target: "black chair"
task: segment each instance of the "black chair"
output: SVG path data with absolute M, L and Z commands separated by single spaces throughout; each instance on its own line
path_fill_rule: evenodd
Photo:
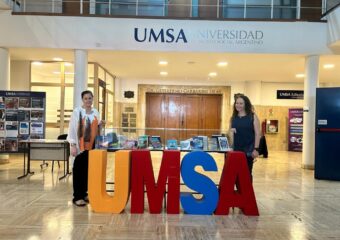
M 68 135 L 66 134 L 61 134 L 63 135 L 59 135 L 57 139 L 58 140 L 66 140 Z M 70 152 L 69 147 L 67 147 L 67 155 L 69 158 Z M 52 171 L 53 173 L 54 163 L 55 159 L 54 161 L 53 159 L 52 164 Z M 58 166 L 60 169 L 60 163 L 58 160 Z

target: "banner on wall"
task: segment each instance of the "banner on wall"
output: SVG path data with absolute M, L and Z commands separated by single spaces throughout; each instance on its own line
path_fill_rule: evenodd
M 46 92 L 14 91 L 0 91 L 0 153 L 8 153 L 19 152 L 21 151 L 20 144 L 20 140 L 33 139 L 41 139 L 45 138 L 45 120 L 46 98 Z
M 292 109 L 289 109 L 289 114 L 288 118 L 289 122 L 288 133 L 288 150 L 291 151 L 302 152 L 302 148 L 303 142 L 302 143 L 303 137 L 303 108 L 296 108 Z

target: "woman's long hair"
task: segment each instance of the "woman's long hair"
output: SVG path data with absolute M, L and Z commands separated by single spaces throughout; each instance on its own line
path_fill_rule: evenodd
M 233 107 L 233 111 L 232 118 L 234 118 L 238 116 L 238 110 L 237 112 L 235 105 L 236 107 L 236 101 L 238 98 L 242 98 L 244 101 L 245 105 L 245 109 L 246 115 L 253 114 L 254 112 L 254 110 L 253 105 L 252 105 L 250 100 L 247 96 L 243 95 L 238 95 L 235 99 L 235 101 Z

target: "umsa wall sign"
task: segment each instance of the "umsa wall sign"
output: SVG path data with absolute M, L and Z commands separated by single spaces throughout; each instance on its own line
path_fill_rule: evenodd
M 277 99 L 303 99 L 304 97 L 304 91 L 302 90 L 277 90 Z
M 239 207 L 245 215 L 255 216 L 259 215 L 255 196 L 250 177 L 245 155 L 241 152 L 229 152 L 226 157 L 218 188 L 210 178 L 194 170 L 196 166 L 201 166 L 204 171 L 217 171 L 217 166 L 215 160 L 208 153 L 201 151 L 196 151 L 186 154 L 180 162 L 180 151 L 164 150 L 157 182 L 155 182 L 150 151 L 146 150 L 125 150 L 117 151 L 115 157 L 115 190 L 113 196 L 108 195 L 106 191 L 106 176 L 107 154 L 106 150 L 92 150 L 89 154 L 89 167 L 88 190 L 90 203 L 94 212 L 111 213 L 121 213 L 125 208 L 131 195 L 131 213 L 136 214 L 140 214 L 144 212 L 145 188 L 146 190 L 150 213 L 156 214 L 161 213 L 165 195 L 167 199 L 166 210 L 168 214 L 180 214 L 180 203 L 185 214 L 195 214 L 206 215 L 210 214 L 223 215 L 228 215 L 230 207 Z M 181 175 L 185 185 L 189 188 L 203 195 L 202 199 L 196 199 L 191 192 L 180 192 L 180 179 Z M 233 190 L 236 184 L 238 191 Z

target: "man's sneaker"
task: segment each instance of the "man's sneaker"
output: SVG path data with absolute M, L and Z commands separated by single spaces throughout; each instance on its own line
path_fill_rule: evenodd
M 78 200 L 72 202 L 77 206 L 80 207 L 86 206 L 86 202 L 82 199 L 80 199 Z

